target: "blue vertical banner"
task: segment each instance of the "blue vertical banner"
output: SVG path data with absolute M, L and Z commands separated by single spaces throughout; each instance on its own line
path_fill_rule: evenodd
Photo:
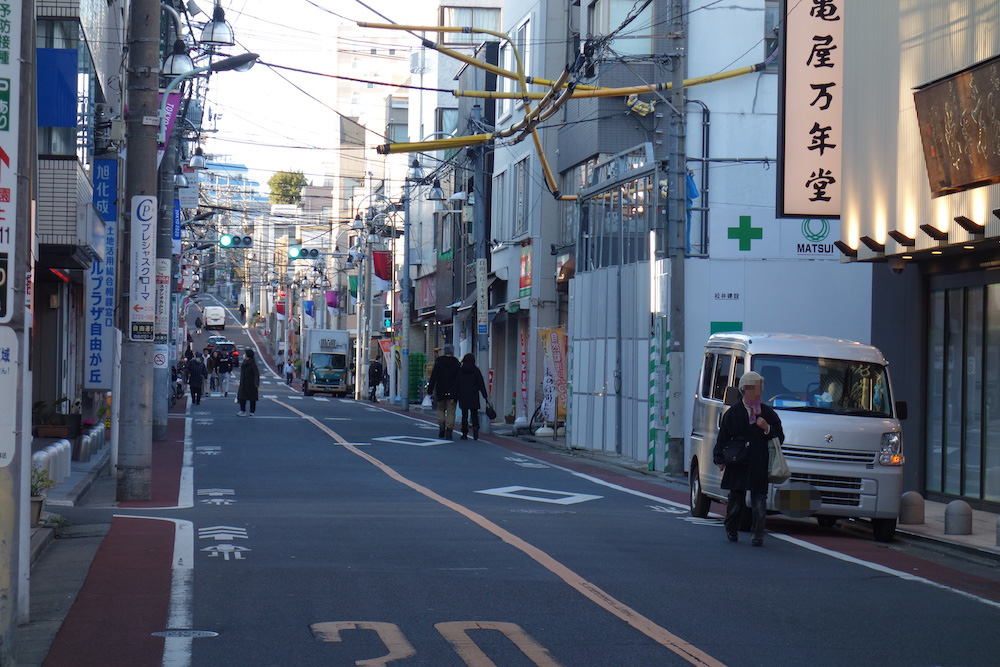
M 172 254 L 178 255 L 182 252 L 181 239 L 181 208 L 179 199 L 173 199 L 172 250 Z
M 111 390 L 113 364 L 115 289 L 117 244 L 118 188 L 119 166 L 117 158 L 105 159 L 95 159 L 93 170 L 93 205 L 104 223 L 104 259 L 94 261 L 88 273 L 86 289 L 85 354 L 84 387 L 88 389 Z

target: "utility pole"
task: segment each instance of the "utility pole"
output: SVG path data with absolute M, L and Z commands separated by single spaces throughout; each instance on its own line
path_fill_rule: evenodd
M 684 271 L 687 247 L 686 212 L 686 95 L 683 83 L 687 69 L 686 0 L 673 0 L 671 4 L 670 27 L 668 33 L 675 42 L 672 52 L 672 86 L 669 99 L 671 105 L 670 114 L 669 167 L 668 184 L 669 190 L 668 215 L 670 294 L 668 348 L 663 351 L 669 360 L 669 392 L 666 398 L 668 425 L 667 472 L 683 473 L 684 435 L 682 431 L 683 417 L 680 412 L 684 391 L 685 308 L 684 293 Z
M 476 318 L 475 353 L 477 366 L 481 369 L 490 369 L 489 351 L 488 292 L 487 273 L 488 269 L 487 250 L 485 168 L 486 148 L 481 146 L 469 151 L 474 162 L 472 194 L 474 198 L 473 216 L 475 248 L 476 304 Z M 472 120 L 474 128 L 480 128 L 482 124 L 482 107 L 478 103 L 472 107 Z M 491 420 L 485 416 L 485 409 L 481 414 L 481 429 L 485 433 L 491 433 Z
M 169 363 L 171 352 L 169 344 L 171 311 L 170 304 L 170 282 L 173 251 L 173 226 L 176 213 L 174 204 L 175 192 L 174 178 L 178 163 L 179 139 L 173 138 L 167 142 L 160 169 L 160 214 L 156 237 L 156 319 L 154 333 L 154 355 L 152 377 L 153 384 L 152 439 L 159 441 L 167 439 L 169 396 Z
M 5 372 L 0 378 L 1 394 L 13 399 L 0 416 L 0 535 L 5 536 L 0 542 L 0 665 L 14 664 L 17 653 L 15 642 L 17 625 L 28 621 L 28 580 L 30 537 L 27 505 L 23 504 L 30 473 L 30 412 L 32 388 L 28 359 L 28 342 L 30 326 L 32 244 L 30 222 L 35 180 L 35 132 L 20 131 L 21 123 L 32 129 L 35 121 L 35 53 L 34 30 L 35 8 L 33 0 L 12 4 L 9 62 L 0 67 L 0 75 L 9 82 L 8 94 L 11 106 L 0 134 L 0 144 L 11 160 L 0 174 L 0 185 L 11 190 L 11 203 L 0 207 L 14 224 L 0 222 L 0 367 Z
M 127 77 L 127 121 L 126 200 L 129 210 L 123 234 L 123 259 L 120 275 L 123 292 L 120 302 L 120 322 L 123 335 L 121 362 L 120 425 L 117 495 L 119 501 L 150 499 L 151 493 L 152 467 L 153 335 L 155 312 L 157 179 L 156 158 L 157 154 L 160 30 L 160 8 L 158 0 L 132 0 L 129 15 L 129 33 Z

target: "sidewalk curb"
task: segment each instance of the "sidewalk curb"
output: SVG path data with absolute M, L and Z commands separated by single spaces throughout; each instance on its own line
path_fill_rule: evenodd
M 47 500 L 45 504 L 52 507 L 74 507 L 93 485 L 98 477 L 110 470 L 110 445 L 106 444 L 98 454 L 98 460 L 86 472 L 80 481 L 60 499 Z

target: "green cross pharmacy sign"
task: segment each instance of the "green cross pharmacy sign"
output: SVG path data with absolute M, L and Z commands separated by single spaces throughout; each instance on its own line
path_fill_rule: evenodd
M 759 240 L 763 239 L 763 227 L 755 227 L 751 225 L 751 216 L 744 215 L 740 217 L 740 222 L 738 227 L 728 227 L 728 239 L 735 239 L 739 241 L 739 250 L 744 252 L 751 251 L 751 240 Z

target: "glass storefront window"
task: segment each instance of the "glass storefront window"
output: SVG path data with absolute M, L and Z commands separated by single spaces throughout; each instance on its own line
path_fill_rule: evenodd
M 984 499 L 992 501 L 1000 501 L 1000 284 L 991 284 L 986 287 L 985 338 L 985 359 L 983 377 L 985 381 L 984 389 L 985 393 L 984 402 L 986 412 L 984 423 L 986 431 L 985 450 L 983 459 L 985 472 L 983 495 Z
M 943 291 L 931 292 L 929 312 L 927 376 L 926 425 L 926 485 L 928 491 L 941 491 L 942 438 L 944 418 L 943 388 L 944 384 L 944 332 L 945 300 Z
M 927 350 L 926 490 L 979 500 L 1000 501 L 1000 284 L 979 285 L 968 284 L 963 287 L 932 289 L 930 293 Z

